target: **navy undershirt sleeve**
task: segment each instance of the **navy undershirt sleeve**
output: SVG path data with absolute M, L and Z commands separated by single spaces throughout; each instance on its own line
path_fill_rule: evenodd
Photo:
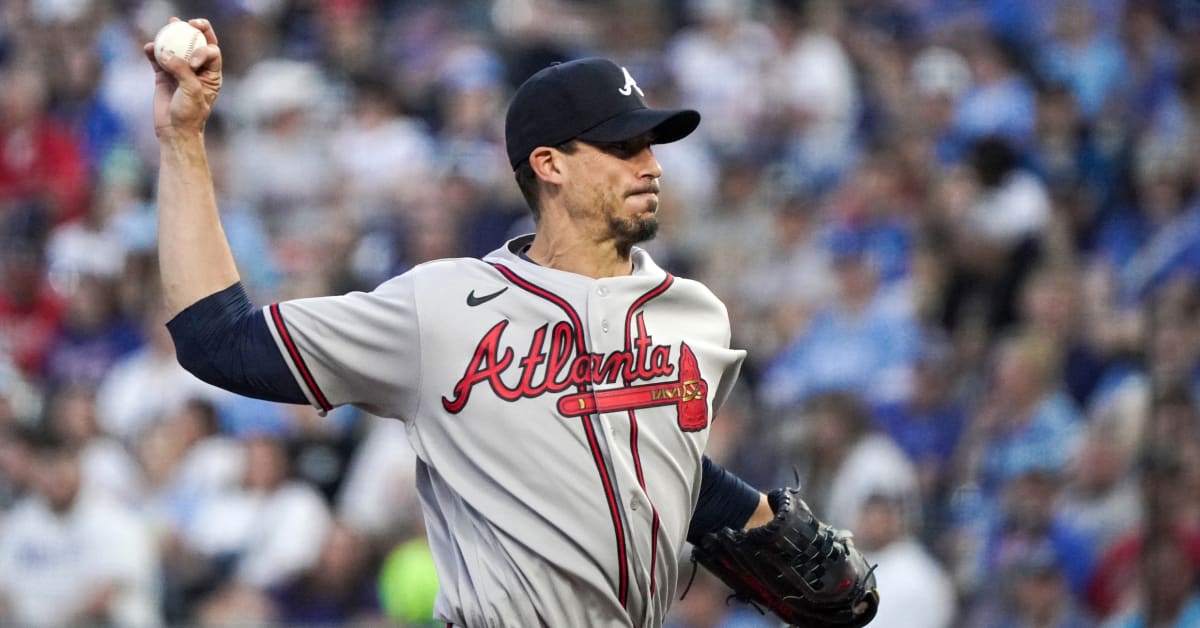
M 253 307 L 240 282 L 204 298 L 182 311 L 166 324 L 174 341 L 178 360 L 184 368 L 206 382 L 241 395 L 277 402 L 304 404 L 308 402 L 286 363 L 272 336 L 262 310 Z
M 706 533 L 728 527 L 735 529 L 742 529 L 760 503 L 760 492 L 740 478 L 704 456 L 700 495 L 690 523 L 687 538 L 690 543 L 696 544 Z

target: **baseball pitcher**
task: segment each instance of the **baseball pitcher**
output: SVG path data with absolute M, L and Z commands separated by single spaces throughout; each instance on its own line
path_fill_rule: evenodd
M 436 608 L 437 618 L 455 626 L 661 626 L 674 596 L 683 541 L 692 541 L 697 559 L 732 586 L 737 596 L 764 605 L 791 623 L 808 626 L 862 626 L 870 620 L 878 603 L 871 570 L 845 534 L 818 522 L 792 489 L 762 494 L 703 456 L 711 420 L 734 381 L 745 353 L 731 348 L 726 308 L 703 285 L 664 272 L 638 244 L 656 235 L 660 169 L 651 145 L 683 139 L 701 122 L 696 111 L 650 109 L 633 75 L 610 60 L 584 59 L 547 67 L 522 84 L 506 113 L 506 148 L 516 178 L 537 223 L 536 233 L 509 241 L 485 258 L 430 261 L 365 293 L 289 301 L 253 309 L 245 294 L 219 222 L 203 144 L 203 126 L 221 86 L 221 56 L 216 35 L 207 20 L 192 20 L 207 42 L 188 59 L 155 57 L 151 43 L 145 51 L 156 72 L 155 123 L 161 147 L 159 249 L 163 286 L 179 360 L 201 378 L 238 393 L 282 402 L 309 403 L 323 411 L 346 403 L 404 422 L 418 457 L 418 486 L 441 587 Z

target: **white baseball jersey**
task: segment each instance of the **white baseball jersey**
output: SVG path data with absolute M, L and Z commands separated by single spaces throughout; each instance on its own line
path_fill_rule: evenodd
M 701 461 L 712 416 L 732 385 L 746 353 L 730 349 L 730 329 L 725 306 L 701 284 L 665 273 L 644 250 L 634 248 L 632 275 L 598 279 L 538 266 L 518 254 L 532 239 L 524 235 L 484 258 L 428 262 L 366 293 L 284 302 L 265 309 L 273 335 L 310 402 L 324 410 L 343 403 L 405 421 L 418 459 L 418 485 L 441 588 L 435 610 L 439 619 L 461 626 L 661 626 L 674 596 L 680 552 L 699 492 Z

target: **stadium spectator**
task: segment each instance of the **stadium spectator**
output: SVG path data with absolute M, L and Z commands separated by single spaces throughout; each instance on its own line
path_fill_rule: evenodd
M 1043 543 L 1019 549 L 997 569 L 1001 599 L 993 605 L 980 605 L 965 625 L 971 628 L 1015 628 L 1036 627 L 1071 628 L 1092 628 L 1096 625 L 1081 608 L 1071 592 L 1068 580 L 1064 573 L 1067 566 L 1051 547 Z
M 4 231 L 0 236 L 0 270 L 4 271 L 0 285 L 0 351 L 7 355 L 25 377 L 40 383 L 50 345 L 64 315 L 65 307 L 62 296 L 52 288 L 45 270 L 45 237 L 48 232 L 47 217 L 35 211 L 21 210 L 0 218 Z
M 960 452 L 966 478 L 975 481 L 990 495 L 997 495 L 1002 486 L 1035 464 L 1061 470 L 1077 442 L 1081 417 L 1073 403 L 1058 387 L 1059 360 L 1057 347 L 1044 338 L 1032 335 L 1010 337 L 1000 345 L 996 353 L 994 373 L 986 396 L 970 418 Z
M 215 401 L 224 395 L 220 390 L 202 382 L 183 369 L 175 358 L 174 346 L 165 327 L 166 318 L 160 307 L 154 307 L 144 318 L 141 327 L 148 340 L 144 346 L 118 360 L 107 372 L 99 384 L 96 395 L 97 417 L 104 431 L 132 448 L 150 428 L 178 410 L 191 399 L 200 398 Z
M 1072 90 L 1084 117 L 1092 119 L 1104 108 L 1122 106 L 1116 99 L 1124 90 L 1128 69 L 1123 47 L 1112 35 L 1101 31 L 1096 16 L 1085 0 L 1068 0 L 1059 3 L 1054 20 L 1054 34 L 1042 49 L 1038 63 L 1044 79 L 1067 84 Z
M 862 504 L 875 492 L 915 494 L 918 489 L 915 469 L 899 448 L 886 435 L 873 431 L 867 409 L 854 394 L 845 392 L 828 392 L 813 397 L 800 408 L 800 414 L 792 421 L 779 426 L 777 440 L 785 444 L 799 432 L 800 441 L 783 451 L 784 459 L 798 461 L 799 482 L 804 489 L 805 499 L 819 516 L 832 525 L 850 529 L 857 520 Z
M 0 217 L 22 206 L 31 207 L 46 214 L 56 223 L 82 216 L 89 194 L 89 179 L 79 139 L 49 114 L 47 108 L 49 94 L 44 69 L 25 63 L 11 63 L 0 74 Z
M 162 622 L 157 600 L 160 566 L 150 530 L 134 513 L 105 495 L 85 491 L 79 448 L 57 437 L 43 434 L 32 445 L 35 453 L 33 471 L 35 490 L 16 505 L 0 529 L 0 595 L 6 601 L 4 623 L 40 626 L 101 623 L 134 626 L 156 626 Z
M 1051 216 L 1051 203 L 1044 183 L 1020 165 L 1020 155 L 1010 140 L 999 136 L 988 136 L 971 144 L 968 161 L 976 192 L 961 214 L 950 219 L 953 270 L 947 286 L 944 324 L 953 329 L 961 323 L 965 312 L 975 306 L 984 310 L 989 331 L 994 333 L 1005 329 L 1015 321 L 1020 287 L 1043 253 L 1041 238 Z
M 756 127 L 765 113 L 767 105 L 764 75 L 771 60 L 778 57 L 779 49 L 770 32 L 762 22 L 752 19 L 750 4 L 733 0 L 698 0 L 688 4 L 694 23 L 676 33 L 665 47 L 667 64 L 679 93 L 679 100 L 698 110 L 707 122 L 697 131 L 721 155 L 737 154 L 751 147 Z
M 1135 608 L 1141 593 L 1135 588 L 1128 587 L 1128 583 L 1138 581 L 1141 568 L 1156 542 L 1168 545 L 1185 560 L 1168 578 L 1175 583 L 1195 580 L 1200 571 L 1200 525 L 1195 516 L 1195 498 L 1180 481 L 1183 475 L 1183 460 L 1171 447 L 1149 447 L 1140 453 L 1138 464 L 1139 480 L 1145 501 L 1153 507 L 1143 514 L 1145 523 L 1115 540 L 1099 558 L 1087 586 L 1086 601 L 1089 608 L 1098 619 L 1112 619 Z
M 828 391 L 854 391 L 872 404 L 900 398 L 905 394 L 912 362 L 915 357 L 920 333 L 908 295 L 880 289 L 877 265 L 862 234 L 842 229 L 832 234 L 830 245 L 838 288 L 837 299 L 817 312 L 803 333 L 782 349 L 765 371 L 761 390 L 766 403 L 773 407 L 802 403 L 812 395 Z
M 914 513 L 919 512 L 916 493 L 874 492 L 862 504 L 856 525 L 855 543 L 879 564 L 876 574 L 880 589 L 893 591 L 893 598 L 887 608 L 882 605 L 872 625 L 878 628 L 902 628 L 913 626 L 932 628 L 950 628 L 956 615 L 957 596 L 952 582 L 944 569 L 918 539 L 912 535 L 912 530 L 920 525 Z
M 155 529 L 164 567 L 163 590 L 165 616 L 172 622 L 188 619 L 200 600 L 220 586 L 220 580 L 229 578 L 224 565 L 211 561 L 186 541 L 200 534 L 194 527 L 202 523 L 197 516 L 240 485 L 245 472 L 245 452 L 241 443 L 220 433 L 216 409 L 210 402 L 191 398 L 169 415 L 155 421 L 140 434 L 137 443 L 138 460 L 145 473 L 147 492 L 142 515 Z
M 44 369 L 44 382 L 52 389 L 58 386 L 80 384 L 92 387 L 98 386 L 112 367 L 122 358 L 141 347 L 144 342 L 138 329 L 120 309 L 116 283 L 114 278 L 91 274 L 81 274 L 67 287 L 66 308 L 62 322 L 47 346 Z
M 102 494 L 129 507 L 138 507 L 145 495 L 141 470 L 124 445 L 101 431 L 96 417 L 95 392 L 90 386 L 76 385 L 61 388 L 48 399 L 46 426 L 79 452 L 80 466 L 84 492 Z
M 56 120 L 63 124 L 80 143 L 79 148 L 90 175 L 94 177 L 99 174 L 116 151 L 127 150 L 127 133 L 123 122 L 114 110 L 99 95 L 98 88 L 103 72 L 103 58 L 91 47 L 69 45 L 65 40 L 55 47 L 59 61 L 55 71 L 47 73 L 52 82 L 48 110 Z
M 201 555 L 212 561 L 235 581 L 265 591 L 296 576 L 316 563 L 331 522 L 329 510 L 321 496 L 312 486 L 290 479 L 287 455 L 282 443 L 270 436 L 248 438 L 245 444 L 244 472 L 240 486 L 201 504 L 185 534 L 184 540 Z
M 815 199 L 797 191 L 773 206 L 769 237 L 761 247 L 760 258 L 749 272 L 757 281 L 739 281 L 734 300 L 729 304 L 732 318 L 738 322 L 739 331 L 750 350 L 749 360 L 756 362 L 763 360 L 764 355 L 792 339 L 798 329 L 803 329 L 808 318 L 836 295 L 832 256 L 824 245 L 820 212 Z
M 956 112 L 955 131 L 958 141 L 968 144 L 988 136 L 999 136 L 1017 146 L 1025 146 L 1032 138 L 1035 116 L 1034 92 L 1029 80 L 1014 67 L 1013 52 L 1002 42 L 988 33 L 976 33 L 966 50 L 967 59 L 972 71 L 972 85 L 959 99 Z
M 1134 460 L 1134 443 L 1122 437 L 1117 431 L 1122 428 L 1112 419 L 1097 417 L 1091 420 L 1084 429 L 1080 445 L 1070 464 L 1062 497 L 1057 509 L 1065 525 L 1083 535 L 1097 552 L 1102 552 L 1118 538 L 1131 532 L 1141 522 L 1142 496 L 1132 471 Z
M 383 619 L 376 579 L 377 563 L 369 552 L 371 548 L 366 539 L 343 524 L 335 523 L 330 526 L 322 544 L 320 556 L 314 565 L 289 581 L 272 589 L 270 593 L 282 622 L 301 625 L 322 624 L 360 624 L 381 623 Z
M 1146 586 L 1141 589 L 1140 605 L 1104 624 L 1104 628 L 1143 628 L 1151 626 L 1162 626 L 1168 628 L 1186 628 L 1200 623 L 1200 596 L 1195 589 L 1197 571 L 1178 541 L 1169 536 L 1158 540 L 1145 550 L 1146 554 L 1141 567 L 1157 586 Z
M 966 417 L 961 391 L 955 390 L 956 379 L 956 366 L 952 348 L 947 340 L 928 339 L 922 347 L 913 367 L 911 392 L 906 398 L 877 406 L 872 410 L 875 423 L 900 447 L 915 466 L 918 476 L 921 496 L 925 497 L 926 507 L 933 507 L 944 495 L 950 480 L 951 463 L 964 429 Z
M 799 4 L 783 1 L 771 3 L 775 10 L 771 25 L 779 53 L 764 69 L 764 85 L 768 90 L 767 115 L 776 118 L 783 139 L 783 154 L 797 177 L 814 189 L 826 189 L 841 178 L 857 151 L 857 133 L 861 110 L 858 74 L 837 34 L 842 25 L 842 5 L 832 2 Z

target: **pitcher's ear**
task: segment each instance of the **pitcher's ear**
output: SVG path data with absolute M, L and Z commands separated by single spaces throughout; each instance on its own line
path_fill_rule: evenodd
M 529 161 L 532 169 L 539 179 L 550 183 L 561 184 L 563 175 L 562 160 L 564 153 L 551 147 L 539 146 L 530 153 Z

